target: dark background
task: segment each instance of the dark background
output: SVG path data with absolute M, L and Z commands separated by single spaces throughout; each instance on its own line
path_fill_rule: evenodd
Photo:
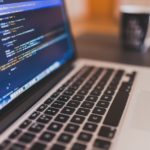
M 76 38 L 76 40 L 77 50 L 79 58 L 86 58 L 99 60 L 112 62 L 116 62 L 128 64 L 144 66 L 150 66 L 150 50 L 146 52 L 129 50 L 125 50 L 121 48 L 120 43 L 120 37 L 117 35 L 102 34 L 98 34 L 92 33 L 94 34 L 88 33 L 86 34 L 84 34 Z
M 35 1 L 39 1 L 37 0 L 0 0 L 0 4 L 4 4 L 13 3 L 22 2 Z

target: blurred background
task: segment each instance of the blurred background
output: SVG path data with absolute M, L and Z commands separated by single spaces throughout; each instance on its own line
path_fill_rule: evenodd
M 71 22 L 73 29 L 73 31 L 75 35 L 87 32 L 105 33 L 112 34 L 117 34 L 119 30 L 119 15 L 120 17 L 119 9 L 120 5 L 127 4 L 145 5 L 149 5 L 150 7 L 150 0 L 65 0 L 67 5 L 67 9 L 68 9 Z
M 87 32 L 96 32 L 96 33 L 100 32 L 105 33 L 109 33 L 113 34 L 118 32 L 118 20 L 119 15 L 118 10 L 119 0 L 66 0 L 67 6 L 69 13 L 74 34 L 76 35 L 81 34 Z
M 120 28 L 120 6 L 126 4 L 135 4 L 140 6 L 144 4 L 150 8 L 150 0 L 65 0 L 69 14 L 69 15 L 71 22 L 72 29 L 77 47 L 78 55 L 79 57 L 86 58 L 115 62 L 128 63 L 136 65 L 146 65 L 150 66 L 150 55 L 145 54 L 141 54 L 134 52 L 124 51 L 121 49 L 120 42 L 120 38 L 119 34 Z M 132 59 L 135 58 L 137 59 Z

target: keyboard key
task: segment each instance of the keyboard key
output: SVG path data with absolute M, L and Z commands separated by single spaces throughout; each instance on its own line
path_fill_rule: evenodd
M 119 91 L 116 96 L 110 108 L 106 117 L 104 121 L 104 124 L 112 126 L 116 126 L 114 127 L 118 126 L 119 123 L 125 108 L 128 98 L 129 94 L 128 96 L 128 93 L 121 91 Z
M 80 82 L 82 84 L 84 82 L 85 78 L 81 76 L 81 77 L 78 78 L 75 82 L 75 84 L 77 80 L 78 84 Z
M 67 102 L 70 98 L 71 97 L 66 95 L 62 95 L 58 98 L 58 102 L 60 99 L 60 101 Z
M 84 84 L 82 88 L 88 91 L 90 90 L 92 86 L 86 83 L 85 86 Z
M 130 79 L 129 84 L 132 85 L 133 85 L 133 83 L 137 74 L 137 72 L 135 71 L 133 72 L 129 75 Z
M 132 85 L 126 82 L 123 82 L 120 88 L 120 91 L 127 92 L 125 93 L 130 93 L 131 89 L 132 89 Z
M 44 104 L 49 105 L 53 102 L 55 98 L 50 97 L 50 98 L 47 99 L 44 103 Z
M 71 115 L 74 113 L 75 109 L 74 108 L 66 107 L 61 111 L 61 113 Z
M 75 92 L 71 90 L 67 90 L 62 94 L 72 96 L 74 93 Z
M 109 102 L 103 101 L 99 101 L 96 106 L 104 108 L 108 108 L 109 104 Z
M 83 130 L 90 131 L 90 132 L 94 132 L 96 130 L 97 126 L 96 124 L 88 123 L 86 123 L 83 128 Z
M 79 85 L 72 84 L 70 87 L 72 90 L 77 91 L 79 87 Z
M 119 70 L 118 70 L 115 76 L 117 78 L 123 77 L 122 76 L 125 72 L 126 71 L 121 69 Z
M 45 114 L 49 115 L 54 116 L 58 113 L 59 109 L 49 107 L 45 112 Z
M 112 96 L 108 95 L 103 95 L 100 100 L 105 101 L 111 101 L 112 100 Z
M 106 109 L 98 107 L 95 107 L 92 113 L 99 115 L 104 115 L 104 114 L 106 110 Z
M 64 83 L 61 87 L 65 89 L 68 85 L 67 81 L 66 83 Z
M 83 95 L 75 95 L 72 99 L 74 100 L 81 101 L 85 98 L 84 97 Z
M 65 131 L 72 133 L 76 133 L 79 128 L 79 126 L 74 124 L 68 124 L 66 128 L 65 127 Z
M 88 96 L 86 99 L 87 101 L 96 102 L 98 98 L 99 97 L 93 96 Z
M 48 128 L 48 130 L 50 130 L 54 132 L 58 132 L 62 127 L 63 125 L 62 124 L 53 122 L 53 123 L 50 124 Z
M 56 101 L 50 106 L 58 109 L 59 109 L 63 107 L 65 104 L 65 103 L 60 101 Z
M 65 88 L 63 86 L 61 87 L 56 91 L 60 92 L 63 92 Z
M 97 86 L 101 86 L 104 87 L 107 83 L 109 80 L 109 79 L 111 76 L 114 70 L 112 69 L 108 69 L 105 74 L 99 82 Z
M 3 141 L 0 145 L 0 150 L 4 150 L 12 143 L 8 140 Z
M 86 101 L 82 103 L 84 104 L 81 105 L 81 107 L 90 109 L 93 108 L 94 104 L 94 103 Z
M 89 114 L 90 110 L 89 109 L 79 108 L 76 113 L 76 114 L 84 116 L 87 116 Z
M 94 147 L 99 149 L 102 150 L 109 150 L 111 143 L 110 142 L 99 139 L 96 139 L 94 145 Z
M 73 89 L 74 88 L 75 89 L 79 89 L 80 85 L 78 84 L 75 83 L 77 82 L 74 82 L 71 87 Z
M 36 144 L 35 142 L 31 148 L 31 150 L 45 150 L 46 149 L 46 145 L 38 142 L 36 142 Z
M 55 122 L 56 121 L 64 123 L 69 119 L 69 116 L 64 115 L 60 114 L 55 118 Z
M 87 81 L 87 84 L 93 86 L 94 82 L 95 84 L 94 80 L 90 79 Z
M 113 96 L 115 92 L 116 91 L 112 90 L 109 89 L 105 91 L 104 94 L 104 95 L 108 95 Z
M 78 124 L 82 124 L 85 118 L 85 117 L 75 115 L 74 117 L 73 115 L 73 119 L 72 117 L 71 122 L 77 123 Z
M 60 145 L 58 144 L 54 144 L 50 150 L 65 150 L 65 146 Z
M 11 150 L 25 150 L 25 146 L 24 146 L 20 144 L 15 144 L 11 145 L 12 146 L 8 149 Z
M 78 137 L 78 140 L 86 142 L 89 142 L 91 140 L 92 136 L 91 134 L 83 132 L 82 131 Z
M 47 142 L 53 141 L 52 140 L 55 136 L 55 134 L 49 132 L 45 132 L 40 136 L 40 140 Z
M 28 143 L 32 142 L 35 137 L 36 136 L 30 133 L 24 133 L 19 139 L 19 141 L 24 143 Z
M 101 123 L 100 122 L 102 118 L 102 117 L 97 115 L 91 114 L 88 120 L 91 122 L 97 123 Z
M 71 86 L 67 89 L 73 91 L 74 93 L 78 90 L 73 87 Z
M 72 140 L 73 136 L 65 133 L 62 133 L 58 139 L 58 141 L 64 143 L 68 143 Z
M 115 87 L 113 88 L 116 89 L 118 85 L 119 81 L 116 77 L 114 77 L 111 82 L 110 85 Z M 108 89 L 109 89 L 109 88 L 108 87 Z
M 37 122 L 45 124 L 49 123 L 52 118 L 51 116 L 45 115 L 41 115 L 37 120 Z
M 71 149 L 72 150 L 86 150 L 86 145 L 81 144 L 77 143 L 75 143 Z
M 75 83 L 74 84 L 78 86 L 79 86 L 83 83 L 79 78 L 78 81 L 77 79 Z
M 107 90 L 111 90 L 116 91 L 117 87 L 117 85 L 115 81 L 113 79 L 109 85 L 108 84 Z
M 60 93 L 58 92 L 56 92 L 52 94 L 51 97 L 53 98 L 57 98 L 58 97 Z
M 96 96 L 100 96 L 101 95 L 101 91 L 97 90 L 93 90 L 90 94 Z
M 78 94 L 81 95 L 87 95 L 88 91 L 88 90 L 83 89 L 79 91 Z
M 40 112 L 34 111 L 36 112 L 33 112 L 29 118 L 29 119 L 34 120 L 40 115 Z
M 49 106 L 45 104 L 42 104 L 37 110 L 37 111 L 42 112 Z
M 67 88 L 65 92 L 64 90 L 64 94 L 67 95 L 72 96 L 76 90 L 72 89 L 74 88 L 69 87 L 68 90 Z
M 108 127 L 106 127 L 102 126 L 98 135 L 106 138 L 112 139 L 114 137 L 116 130 L 116 129 Z
M 104 89 L 106 84 L 107 84 L 108 80 L 107 81 L 106 77 L 105 75 L 103 79 L 102 77 L 102 79 L 98 84 L 97 86 L 103 87 L 101 88 Z
M 77 108 L 80 104 L 80 102 L 78 101 L 71 101 L 66 105 L 69 107 Z
M 45 126 L 37 123 L 35 123 L 33 124 L 32 125 L 29 129 L 29 131 L 36 133 L 40 132 L 40 130 L 41 132 L 44 127 Z
M 108 81 L 105 77 L 106 77 L 105 75 L 104 78 L 100 79 L 102 80 L 96 85 L 102 88 L 102 91 L 104 89 Z
M 97 85 L 94 90 L 101 91 L 102 92 L 104 88 L 104 87 L 105 86 Z
M 110 89 L 110 85 L 111 87 L 114 86 L 114 91 L 116 89 L 124 73 L 124 70 L 118 70 L 110 84 L 108 89 Z
M 18 137 L 21 133 L 22 131 L 18 129 L 17 129 L 12 133 L 11 134 L 9 137 L 10 139 L 14 139 Z

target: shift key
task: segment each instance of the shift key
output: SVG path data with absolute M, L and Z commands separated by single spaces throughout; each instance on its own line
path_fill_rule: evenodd
M 126 106 L 129 95 L 130 94 L 121 90 L 119 90 L 115 98 L 114 99 L 114 100 L 111 106 L 105 119 L 104 122 L 105 125 L 108 125 L 116 127 L 118 126 L 121 118 L 124 111 L 125 107 Z

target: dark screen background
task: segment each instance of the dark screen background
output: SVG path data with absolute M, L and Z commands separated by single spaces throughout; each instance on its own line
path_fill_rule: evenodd
M 50 66 L 57 61 L 64 62 L 68 60 L 72 57 L 73 53 L 73 49 L 69 33 L 67 30 L 66 17 L 65 19 L 62 10 L 62 6 L 56 6 L 54 7 L 41 9 L 39 10 L 29 11 L 8 15 L 2 16 L 2 18 L 7 18 L 10 16 L 14 16 L 15 20 L 24 20 L 22 21 L 16 22 L 14 26 L 10 26 L 9 28 L 24 26 L 19 29 L 15 31 L 15 35 L 34 29 L 30 34 L 30 32 L 26 34 L 11 39 L 10 41 L 17 40 L 12 45 L 8 45 L 6 41 L 4 42 L 0 42 L 0 50 L 1 48 L 0 57 L 0 66 L 8 63 L 12 61 L 12 59 L 30 50 L 30 48 L 25 50 L 26 47 L 21 47 L 19 52 L 15 54 L 9 58 L 6 57 L 6 51 L 8 48 L 12 51 L 19 46 L 38 37 L 43 36 L 43 38 L 39 40 L 39 39 L 29 45 L 32 45 L 31 49 L 38 47 L 63 35 L 66 37 L 41 50 L 36 53 L 31 54 L 30 58 L 25 59 L 3 71 L 0 71 L 0 98 L 8 93 L 16 90 L 24 85 L 32 79 Z M 5 100 L 6 101 L 10 100 L 8 95 L 5 99 L 1 99 L 1 102 Z M 0 34 L 0 40 L 6 37 Z M 47 37 L 46 34 L 48 33 L 50 34 Z M 37 44 L 34 47 L 33 44 L 35 43 Z M 13 34 L 8 35 L 11 37 Z M 26 43 L 25 46 L 29 46 Z M 11 21 L 10 19 L 6 22 Z
M 40 0 L 0 0 L 0 4 L 6 4 L 15 3 L 22 2 L 35 1 L 42 1 Z M 43 1 L 44 1 L 45 0 L 43 0 Z

